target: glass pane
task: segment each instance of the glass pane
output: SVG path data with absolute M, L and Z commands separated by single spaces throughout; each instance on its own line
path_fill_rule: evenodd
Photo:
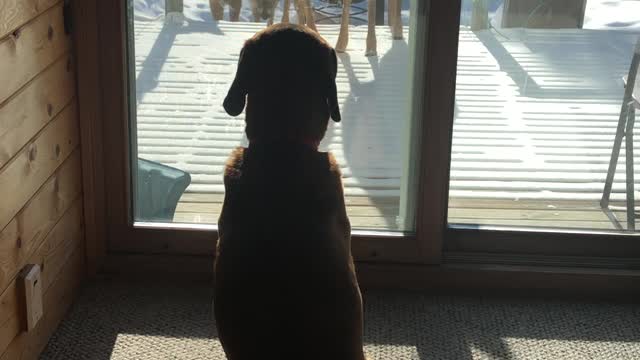
M 129 52 L 131 84 L 131 127 L 135 138 L 132 147 L 136 156 L 132 159 L 135 221 L 216 224 L 224 195 L 223 168 L 232 148 L 248 145 L 244 130 L 244 114 L 234 118 L 224 111 L 222 104 L 236 71 L 239 53 L 244 41 L 266 26 L 272 12 L 276 23 L 282 20 L 284 3 L 290 4 L 290 21 L 298 22 L 297 4 L 303 1 L 242 1 L 239 10 L 227 5 L 233 1 L 181 0 L 129 0 Z M 366 1 L 355 1 L 351 7 L 349 43 L 344 54 L 339 54 L 337 82 L 343 122 L 331 123 L 319 150 L 334 153 L 342 170 L 348 214 L 354 229 L 397 231 L 414 230 L 413 177 L 417 158 L 413 150 L 417 145 L 416 125 L 412 99 L 421 97 L 413 91 L 416 66 L 414 55 L 420 46 L 414 34 L 417 25 L 427 22 L 412 15 L 419 2 L 406 0 L 375 1 L 378 13 L 376 26 L 377 56 L 365 56 L 369 5 Z M 330 0 L 312 0 L 310 3 L 319 33 L 332 44 L 336 44 L 340 28 L 342 5 Z M 388 26 L 390 13 L 398 19 L 396 28 Z M 215 11 L 218 2 L 224 4 L 222 15 Z M 254 19 L 254 9 L 259 17 Z
M 464 0 L 461 18 L 457 83 L 450 184 L 449 223 L 477 226 L 511 226 L 531 228 L 601 230 L 635 230 L 634 198 L 639 197 L 634 185 L 634 148 L 638 143 L 633 130 L 640 86 L 636 82 L 625 89 L 626 76 L 636 76 L 640 47 L 640 1 L 582 0 L 535 1 L 527 0 Z

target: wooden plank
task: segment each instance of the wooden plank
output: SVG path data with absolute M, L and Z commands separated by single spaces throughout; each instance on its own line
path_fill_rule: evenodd
M 348 215 L 351 221 L 351 224 L 354 229 L 365 229 L 398 230 L 396 219 L 399 214 L 399 199 L 388 197 L 382 198 L 360 197 L 353 197 L 347 196 L 345 199 Z M 184 193 L 177 207 L 173 220 L 174 222 L 181 223 L 214 224 L 217 223 L 221 207 L 224 194 L 200 193 Z
M 449 208 L 449 216 L 455 218 L 480 219 L 491 220 L 495 219 L 506 220 L 545 220 L 550 221 L 559 220 L 570 221 L 574 220 L 579 221 L 606 221 L 607 217 L 601 209 L 584 211 L 580 210 L 559 210 L 549 209 L 545 210 L 517 209 L 467 209 Z
M 353 206 L 347 205 L 348 215 L 369 216 L 397 215 L 399 210 L 398 205 L 378 204 L 373 203 L 373 204 L 366 206 Z M 223 205 L 219 203 L 188 203 L 180 202 L 176 208 L 176 212 L 185 212 L 202 213 L 219 214 Z
M 585 228 L 605 230 L 610 230 L 614 227 L 600 207 L 597 201 L 545 200 L 479 199 L 452 198 L 449 202 L 449 213 L 448 222 L 453 223 L 485 226 L 489 225 L 545 227 L 550 228 Z M 397 201 L 378 204 L 374 202 L 378 199 L 356 198 L 358 203 L 367 205 L 355 206 L 347 206 L 348 212 L 353 228 L 394 229 L 398 208 Z M 183 196 L 177 208 L 173 221 L 181 223 L 201 223 L 216 224 L 221 206 L 222 194 L 206 194 L 188 193 Z M 620 212 L 617 217 L 624 222 L 626 218 L 624 212 Z M 623 202 L 614 205 L 624 206 Z
M 396 221 L 396 216 L 383 217 L 379 216 L 354 216 L 348 215 L 353 229 L 361 229 L 365 230 L 369 229 L 392 230 L 397 230 Z M 178 223 L 214 224 L 216 224 L 218 219 L 219 214 L 203 213 L 197 213 L 182 212 L 174 214 L 173 222 Z
M 15 35 L 9 36 L 0 41 L 0 57 L 3 63 L 3 67 L 0 71 L 0 84 L 4 84 L 0 88 L 0 105 L 19 89 L 53 62 L 69 50 L 71 42 L 69 36 L 65 35 L 63 19 L 63 8 L 61 3 L 37 17 L 34 21 L 29 23 Z
M 0 39 L 6 36 L 51 7 L 53 5 L 61 1 L 59 0 L 4 0 L 0 2 Z
M 0 358 L 0 360 L 35 360 L 44 348 L 55 330 L 64 317 L 78 293 L 84 274 L 84 247 L 81 242 L 75 249 L 54 283 L 50 287 L 44 294 L 44 315 L 34 330 L 30 332 L 21 332 L 15 336 Z
M 41 244 L 29 261 L 32 263 L 40 263 L 42 271 L 41 277 L 43 284 L 43 289 L 48 289 L 60 270 L 67 261 L 73 250 L 83 238 L 82 200 L 78 198 L 64 216 L 50 233 L 47 237 L 46 241 Z
M 570 220 L 566 221 L 562 220 L 524 220 L 520 219 L 516 220 L 502 219 L 488 219 L 474 218 L 470 219 L 466 218 L 449 218 L 447 223 L 459 225 L 480 226 L 501 226 L 522 227 L 526 228 L 528 227 L 548 229 L 578 229 L 601 230 L 615 230 L 615 227 L 611 221 L 586 221 Z
M 345 204 L 348 206 L 371 206 L 374 204 L 380 204 L 398 206 L 399 204 L 399 199 L 391 197 L 377 197 L 355 196 L 345 196 Z M 224 199 L 224 194 L 220 193 L 184 193 L 180 199 L 180 203 L 222 203 Z
M 598 201 L 562 200 L 528 200 L 506 199 L 487 199 L 465 198 L 449 198 L 449 208 L 468 209 L 521 209 L 544 210 L 582 210 L 586 211 L 595 210 L 600 210 L 601 208 Z M 614 205 L 624 206 L 624 203 L 617 203 Z
M 75 30 L 73 34 L 76 53 L 76 63 L 80 127 L 82 158 L 83 184 L 86 249 L 86 260 L 88 275 L 92 276 L 97 273 L 106 255 L 106 240 L 104 171 L 102 139 L 103 133 L 101 103 L 101 88 L 99 47 L 102 43 L 98 40 L 98 15 L 96 7 L 96 0 L 86 0 L 71 2 Z
M 75 87 L 71 55 L 68 53 L 57 60 L 54 64 L 39 75 L 0 108 L 0 169 L 7 162 L 36 134 L 64 108 L 73 98 L 75 91 Z
M 0 230 L 4 228 L 47 179 L 78 145 L 79 140 L 75 102 L 66 108 L 29 144 L 0 171 L 0 187 L 5 197 L 0 208 Z
M 22 297 L 20 293 L 20 289 L 16 281 L 13 281 L 0 297 L 1 301 L 0 314 L 0 351 L 4 351 L 15 337 L 17 334 L 26 329 L 26 324 L 20 315 L 23 312 L 24 308 L 21 303 Z
M 0 289 L 4 289 L 10 283 L 25 264 L 25 260 L 37 249 L 52 228 L 69 208 L 74 200 L 80 195 L 81 188 L 80 152 L 78 148 L 65 162 L 59 169 L 38 191 L 26 205 L 0 233 Z
M 508 28 L 512 27 L 535 28 L 579 28 L 583 25 L 586 4 L 586 0 L 567 0 L 559 2 L 551 2 L 547 4 L 528 0 L 506 0 L 502 17 L 502 27 Z
M 82 244 L 82 215 L 81 200 L 77 199 L 72 207 L 56 225 L 36 252 L 29 258 L 28 263 L 39 263 L 42 268 L 42 284 L 45 294 L 52 288 L 52 284 L 71 254 L 74 247 Z M 4 351 L 11 342 L 24 328 L 23 310 L 15 278 L 0 297 L 0 352 Z M 45 305 L 45 318 L 48 311 Z
M 526 266 L 458 265 L 429 266 L 411 265 L 385 264 L 358 263 L 357 270 L 359 283 L 362 289 L 407 290 L 427 291 L 432 294 L 462 294 L 476 296 L 505 296 L 554 298 L 565 297 L 581 301 L 586 299 L 635 301 L 640 293 L 640 273 L 636 271 L 576 268 L 564 268 L 544 266 Z

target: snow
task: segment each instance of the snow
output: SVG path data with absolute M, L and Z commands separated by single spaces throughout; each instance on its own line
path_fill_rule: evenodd
M 451 172 L 451 194 L 455 196 L 535 198 L 599 198 L 618 116 L 622 90 L 620 79 L 628 70 L 631 51 L 640 31 L 640 1 L 588 0 L 584 29 L 543 30 L 509 29 L 472 33 L 467 29 L 470 0 L 463 3 L 460 51 Z M 192 174 L 191 192 L 223 192 L 221 170 L 230 150 L 244 143 L 242 117 L 232 118 L 226 115 L 220 105 L 233 75 L 242 41 L 263 27 L 265 23 L 253 23 L 248 0 L 244 0 L 240 23 L 212 21 L 208 0 L 184 0 L 184 25 L 164 26 L 164 0 L 133 0 L 136 46 L 138 143 L 140 156 L 180 168 Z M 366 26 L 353 26 L 347 56 L 341 56 L 338 86 L 344 121 L 331 126 L 322 147 L 334 153 L 343 167 L 347 195 L 399 197 L 404 147 L 402 128 L 408 118 L 406 81 L 409 55 L 407 40 L 392 41 L 387 26 L 378 29 L 379 58 L 364 58 Z M 354 5 L 352 25 L 365 25 L 366 1 Z M 334 44 L 338 31 L 336 25 L 320 25 L 320 33 Z M 624 192 L 624 167 L 620 166 L 614 189 L 619 197 Z M 500 16 L 502 1 L 488 0 L 493 23 Z M 403 1 L 403 22 L 408 23 L 408 1 Z M 338 15 L 341 8 L 334 6 L 322 10 L 329 14 Z M 327 6 L 320 0 L 314 0 L 314 7 Z M 282 11 L 280 7 L 276 13 L 276 22 L 280 19 Z M 292 22 L 296 15 L 292 8 Z

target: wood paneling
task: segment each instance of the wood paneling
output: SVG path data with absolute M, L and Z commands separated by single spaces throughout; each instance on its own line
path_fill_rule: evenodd
M 4 102 L 19 89 L 49 65 L 69 50 L 71 44 L 70 39 L 64 32 L 63 11 L 63 5 L 59 4 L 37 17 L 34 21 L 29 23 L 19 30 L 0 40 L 0 57 L 3 66 L 0 71 L 0 104 Z
M 67 210 L 71 204 L 80 194 L 81 190 L 80 181 L 80 153 L 77 149 L 52 177 L 48 180 L 25 206 L 0 233 L 0 289 L 4 289 L 9 284 L 24 265 L 26 259 L 42 242 L 49 232 Z
M 80 242 L 83 237 L 82 208 L 82 201 L 78 199 L 47 237 L 47 239 L 30 259 L 30 263 L 40 263 L 42 270 L 42 275 L 43 289 L 48 289 L 57 275 L 69 258 L 74 249 Z
M 42 244 L 28 259 L 28 263 L 39 263 L 43 269 L 42 273 L 43 289 L 45 293 L 45 303 L 44 316 L 47 317 L 52 308 L 47 306 L 46 294 L 53 288 L 54 281 L 70 257 L 76 247 L 82 245 L 83 234 L 82 229 L 82 204 L 79 197 L 71 207 L 48 235 Z M 23 307 L 19 290 L 15 278 L 0 297 L 0 352 L 4 352 L 5 348 L 25 329 Z
M 75 102 L 64 110 L 30 143 L 0 171 L 0 187 L 5 195 L 0 210 L 0 228 L 4 228 L 45 181 L 77 146 L 79 141 Z
M 60 58 L 51 66 L 38 76 L 7 102 L 4 106 L 0 107 L 0 168 L 10 160 L 25 144 L 63 109 L 71 100 L 75 92 L 72 57 L 69 53 Z
M 2 0 L 0 3 L 0 38 L 2 38 L 14 31 L 24 24 L 55 4 L 61 2 L 60 0 Z
M 35 359 L 48 341 L 49 337 L 68 309 L 84 273 L 84 234 L 81 158 L 75 82 L 75 66 L 71 52 L 71 38 L 64 32 L 63 0 L 0 0 L 0 110 L 0 240 L 0 353 L 3 359 Z M 44 315 L 36 327 L 27 333 L 22 289 L 17 283 L 18 273 L 28 263 L 38 263 L 42 268 L 41 283 L 44 294 Z
M 105 193 L 104 188 L 104 159 L 102 141 L 103 132 L 102 123 L 100 75 L 100 66 L 98 28 L 98 14 L 96 6 L 96 0 L 72 1 L 74 24 L 74 37 L 77 78 L 79 112 L 82 156 L 84 208 L 86 231 L 87 272 L 90 276 L 96 274 L 102 263 L 106 253 Z
M 34 330 L 30 332 L 22 332 L 13 339 L 0 358 L 0 360 L 35 360 L 46 345 L 50 337 L 64 317 L 77 293 L 84 274 L 84 248 L 83 244 L 79 244 L 73 252 L 69 260 L 65 265 L 63 269 L 55 280 L 44 294 L 44 315 Z

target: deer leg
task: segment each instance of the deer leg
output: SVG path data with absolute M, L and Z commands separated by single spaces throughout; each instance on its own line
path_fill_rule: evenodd
M 343 0 L 343 11 L 342 15 L 340 31 L 337 43 L 336 42 L 335 50 L 338 52 L 345 52 L 348 44 L 349 38 L 349 26 L 350 14 L 351 0 Z M 376 0 L 369 0 L 374 1 Z
M 303 11 L 304 13 L 306 25 L 311 29 L 317 32 L 313 11 L 313 9 L 311 5 L 310 0 L 302 0 Z
M 290 0 L 284 0 L 283 13 L 282 19 L 281 22 L 284 23 L 288 23 L 290 22 L 289 17 Z
M 280 2 L 278 1 L 272 4 L 273 5 L 271 14 L 267 22 L 267 26 L 270 26 L 274 24 L 275 15 L 275 11 L 278 3 Z
M 212 17 L 217 21 L 219 21 L 223 19 L 224 13 L 224 8 L 222 4 L 221 5 L 221 0 L 209 0 L 210 5 L 210 9 L 212 13 Z
M 366 41 L 366 49 L 365 56 L 377 56 L 377 44 L 375 24 L 376 24 L 376 0 L 368 0 L 368 29 Z
M 390 5 L 389 14 L 389 23 L 392 28 L 393 39 L 398 40 L 403 39 L 403 26 L 401 16 L 401 5 L 400 0 L 389 0 L 389 7 Z
M 260 17 L 258 9 L 258 5 L 257 0 L 251 0 L 251 9 L 254 23 L 255 22 L 260 22 Z
M 301 0 L 293 0 L 294 4 L 294 8 L 295 8 L 298 20 L 298 24 L 300 25 L 304 25 L 305 23 L 305 19 L 303 11 L 301 7 Z
M 238 22 L 239 20 L 240 15 L 242 6 L 242 1 L 240 0 L 234 0 L 229 2 L 228 1 L 230 8 L 230 20 L 234 22 Z

